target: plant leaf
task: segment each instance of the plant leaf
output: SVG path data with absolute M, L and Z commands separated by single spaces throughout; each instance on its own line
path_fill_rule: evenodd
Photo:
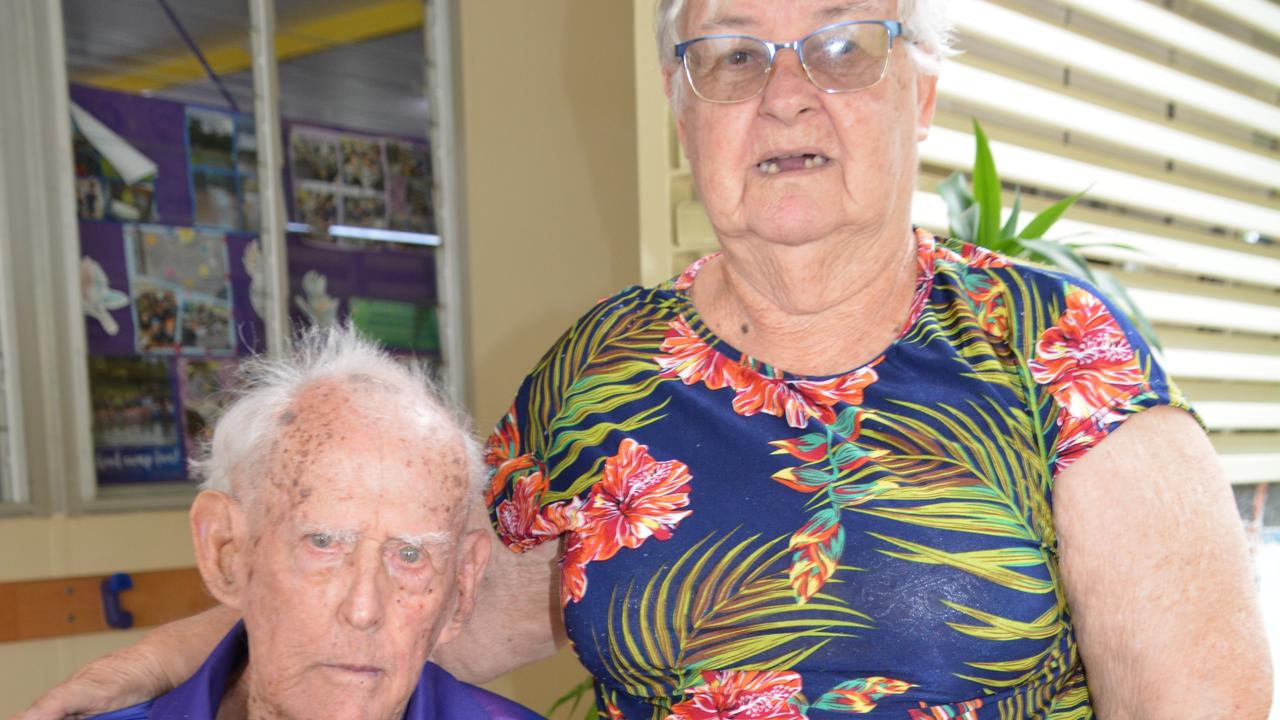
M 974 200 L 962 173 L 954 172 L 939 185 L 937 191 L 944 201 L 948 210 L 949 225 L 954 229 L 957 224 L 957 220 L 962 213 L 973 205 Z
M 1015 193 L 1011 212 L 1005 224 L 1000 231 L 1002 246 L 1006 247 L 1017 238 L 1017 222 L 1019 218 L 1020 210 L 1020 187 Z
M 1041 239 L 1045 234 L 1062 215 L 1083 196 L 1087 190 L 1075 194 L 1061 200 L 1047 208 L 1034 217 L 1030 223 L 1016 236 L 1021 239 Z
M 973 191 L 975 202 L 979 207 L 979 216 L 977 224 L 976 243 L 983 247 L 999 251 L 999 237 L 1001 201 L 1001 186 L 987 138 L 976 118 L 973 122 L 976 144 L 973 178 Z
M 970 206 L 957 216 L 951 229 L 952 237 L 962 242 L 977 243 L 978 205 L 974 204 Z
M 1068 273 L 1089 281 L 1094 281 L 1094 274 L 1086 262 L 1074 249 L 1053 241 L 1032 239 L 1021 239 L 1021 245 L 1046 262 Z

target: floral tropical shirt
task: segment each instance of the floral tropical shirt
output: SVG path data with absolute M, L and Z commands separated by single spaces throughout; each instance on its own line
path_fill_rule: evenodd
M 525 381 L 486 448 L 493 475 L 486 497 L 501 540 L 518 552 L 547 541 L 563 541 L 561 596 L 567 633 L 594 679 L 601 716 L 627 719 L 786 718 L 1090 718 L 1092 710 L 1059 571 L 1052 511 L 1054 478 L 1133 414 L 1152 405 L 1186 405 L 1128 319 L 1081 281 L 917 231 L 919 265 L 914 306 L 900 336 L 875 360 L 834 377 L 797 376 L 744 356 L 705 326 L 687 293 L 706 257 L 675 279 L 654 288 L 633 287 L 597 304 L 560 338 Z

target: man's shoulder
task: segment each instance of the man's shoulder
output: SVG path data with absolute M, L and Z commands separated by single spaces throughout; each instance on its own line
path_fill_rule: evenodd
M 155 700 L 150 700 L 139 704 L 98 715 L 90 716 L 88 720 L 149 720 L 151 717 L 151 710 Z
M 435 707 L 428 709 L 434 713 L 420 716 L 472 720 L 544 720 L 542 716 L 520 704 L 477 686 L 459 680 L 438 665 L 428 662 L 424 669 L 422 683 L 431 687 Z M 406 715 L 406 720 L 414 720 L 411 704 L 411 712 Z

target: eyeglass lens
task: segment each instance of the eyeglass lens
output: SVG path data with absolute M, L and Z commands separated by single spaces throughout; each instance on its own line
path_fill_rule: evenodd
M 878 24 L 848 24 L 827 29 L 807 37 L 800 47 L 810 79 L 823 90 L 837 92 L 860 90 L 876 84 L 884 73 L 890 50 L 889 31 Z M 685 52 L 685 63 L 691 83 L 698 94 L 707 100 L 719 102 L 734 102 L 751 98 L 762 90 L 768 78 L 770 63 L 768 47 L 760 40 L 747 37 L 702 38 L 690 44 Z

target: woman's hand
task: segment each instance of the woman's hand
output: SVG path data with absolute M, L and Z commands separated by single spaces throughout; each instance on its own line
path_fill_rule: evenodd
M 1057 478 L 1054 490 L 1054 518 L 1059 540 L 1060 566 L 1096 716 L 1111 719 L 1170 717 L 1204 719 L 1265 720 L 1271 700 L 1272 671 L 1243 528 L 1229 486 L 1207 438 L 1187 412 L 1163 406 L 1136 414 Z
M 220 606 L 194 616 L 166 624 L 150 632 L 136 644 L 105 656 L 85 667 L 38 699 L 31 707 L 10 720 L 60 720 L 65 717 L 84 717 L 102 713 L 139 703 L 163 694 L 188 678 L 197 670 L 238 618 L 234 611 Z

